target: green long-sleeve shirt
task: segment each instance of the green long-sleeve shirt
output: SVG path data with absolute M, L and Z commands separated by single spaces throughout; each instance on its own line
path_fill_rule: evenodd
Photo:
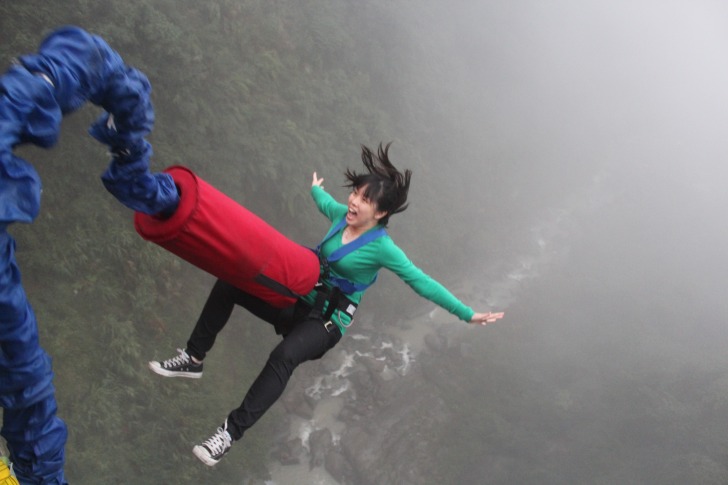
M 464 321 L 470 321 L 475 312 L 459 300 L 441 284 L 429 276 L 411 262 L 406 255 L 394 242 L 390 236 L 386 235 L 372 241 L 335 262 L 329 264 L 333 275 L 345 278 L 353 282 L 366 284 L 371 282 L 381 268 L 389 269 L 412 288 L 416 293 L 438 305 Z M 338 202 L 321 187 L 313 186 L 310 192 L 320 212 L 326 216 L 334 225 L 347 215 L 348 207 Z M 328 256 L 342 246 L 342 229 L 322 245 L 321 251 L 324 256 Z M 351 323 L 349 317 L 344 313 L 334 312 L 332 320 L 340 329 L 343 334 Z M 346 296 L 356 304 L 360 303 L 364 290 Z M 315 290 L 302 298 L 306 303 L 313 304 L 316 294 Z

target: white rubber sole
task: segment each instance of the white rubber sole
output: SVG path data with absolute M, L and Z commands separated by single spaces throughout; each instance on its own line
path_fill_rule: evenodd
M 193 446 L 193 454 L 201 461 L 206 465 L 211 467 L 217 464 L 220 461 L 214 459 L 210 456 L 205 448 L 199 445 Z
M 154 372 L 159 375 L 167 377 L 182 377 L 189 378 L 198 379 L 202 377 L 202 372 L 194 372 L 196 373 L 189 372 L 169 371 L 161 367 L 160 363 L 156 361 L 150 361 L 147 366 Z

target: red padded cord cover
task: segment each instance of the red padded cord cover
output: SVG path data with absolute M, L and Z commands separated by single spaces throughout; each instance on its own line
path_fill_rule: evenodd
M 255 277 L 261 274 L 273 280 L 299 295 L 307 294 L 317 282 L 320 270 L 318 258 L 313 251 L 288 239 L 260 218 L 198 177 L 186 167 L 172 166 L 164 171 L 172 176 L 180 194 L 180 203 L 175 213 L 168 219 L 162 220 L 137 212 L 134 216 L 135 229 L 144 239 L 155 243 L 192 264 L 237 287 L 266 301 L 277 308 L 292 305 L 295 300 L 255 281 Z

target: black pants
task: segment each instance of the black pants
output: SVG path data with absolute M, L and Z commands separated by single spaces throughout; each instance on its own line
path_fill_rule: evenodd
M 261 372 L 248 391 L 240 406 L 228 415 L 228 430 L 233 440 L 238 440 L 270 407 L 282 394 L 288 381 L 296 367 L 303 362 L 320 358 L 341 339 L 341 332 L 335 326 L 330 332 L 325 329 L 321 317 L 312 315 L 311 308 L 300 302 L 293 306 L 283 309 L 273 307 L 262 300 L 247 293 L 219 279 L 212 290 L 187 344 L 187 353 L 199 360 L 203 360 L 207 352 L 213 347 L 217 335 L 226 324 L 236 304 L 242 306 L 256 316 L 274 325 L 277 333 L 283 336 L 282 341 L 274 348 Z

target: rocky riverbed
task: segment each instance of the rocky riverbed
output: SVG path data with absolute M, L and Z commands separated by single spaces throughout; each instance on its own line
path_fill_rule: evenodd
M 321 360 L 301 366 L 281 399 L 290 420 L 290 434 L 273 453 L 272 484 L 298 483 L 303 475 L 308 482 L 321 485 L 346 484 L 360 485 L 390 483 L 407 484 L 423 483 L 434 471 L 427 468 L 438 448 L 432 439 L 449 419 L 449 412 L 440 396 L 437 381 L 448 377 L 438 375 L 437 370 L 427 364 L 428 354 L 454 350 L 466 352 L 468 347 L 460 338 L 468 327 L 460 326 L 450 316 L 436 311 L 377 330 L 363 321 L 349 331 L 341 343 Z

